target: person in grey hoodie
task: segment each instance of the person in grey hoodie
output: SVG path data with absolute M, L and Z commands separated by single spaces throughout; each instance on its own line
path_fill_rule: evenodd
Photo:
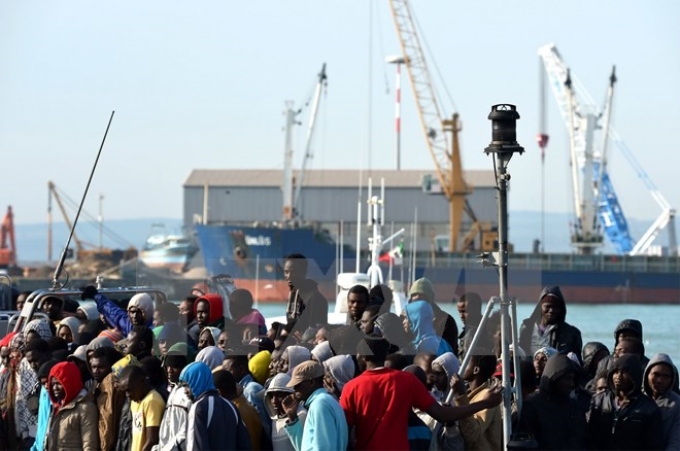
M 661 409 L 662 417 L 663 441 L 665 450 L 680 450 L 680 395 L 674 392 L 673 388 L 677 383 L 677 374 L 673 363 L 671 359 L 667 354 L 660 353 L 653 356 L 645 369 L 643 381 L 643 390 L 646 395 L 656 402 L 657 406 Z

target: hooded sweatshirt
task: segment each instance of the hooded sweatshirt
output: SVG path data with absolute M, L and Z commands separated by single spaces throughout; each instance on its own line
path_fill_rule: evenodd
M 188 416 L 192 401 L 186 391 L 186 387 L 177 383 L 170 393 L 166 405 L 166 409 L 160 426 L 158 447 L 154 450 L 163 451 L 181 451 L 186 448 L 185 444 L 187 433 L 187 426 Z
M 285 414 L 279 415 L 272 403 L 268 394 L 278 392 L 282 392 L 286 394 L 291 394 L 295 391 L 291 388 L 287 387 L 288 382 L 292 379 L 288 374 L 281 373 L 276 375 L 270 380 L 269 384 L 264 393 L 264 405 L 271 419 L 272 438 L 273 451 L 294 451 L 295 449 L 293 445 L 285 431 L 286 419 Z M 298 419 L 304 425 L 306 417 L 306 410 L 301 402 L 298 408 Z
M 556 354 L 549 358 L 540 381 L 538 391 L 534 392 L 524 401 L 518 427 L 519 431 L 532 434 L 536 439 L 540 449 L 554 449 L 577 450 L 585 449 L 585 439 L 586 419 L 576 400 L 568 395 L 557 392 L 555 384 L 562 377 L 569 374 L 576 374 L 576 368 L 573 362 L 564 354 Z
M 127 336 L 133 327 L 126 310 L 122 309 L 111 300 L 100 293 L 94 297 L 99 313 L 103 315 L 107 322 L 122 332 L 123 335 Z M 128 303 L 128 307 L 136 307 L 140 309 L 144 312 L 144 320 L 147 327 L 152 328 L 154 307 L 152 297 L 146 293 L 136 293 Z
M 586 436 L 587 443 L 590 449 L 645 450 L 662 450 L 662 419 L 661 412 L 655 402 L 643 394 L 641 390 L 643 371 L 639 360 L 635 355 L 625 354 L 615 360 L 612 368 L 608 374 L 608 383 L 610 390 L 595 395 L 592 399 Z M 627 395 L 629 402 L 619 409 L 616 399 L 616 391 L 613 381 L 613 374 L 617 371 L 627 372 L 633 382 L 634 387 Z
M 408 338 L 403 326 L 402 321 L 397 315 L 391 312 L 387 312 L 377 317 L 375 321 L 375 326 L 385 339 L 400 350 L 400 352 L 406 355 L 412 355 L 416 354 L 415 348 Z
M 288 357 L 288 369 L 287 374 L 292 377 L 293 370 L 296 366 L 305 361 L 310 360 L 311 356 L 310 352 L 307 348 L 300 346 L 289 346 L 284 350 Z
M 71 332 L 72 337 L 73 341 L 71 342 L 76 345 L 80 344 L 80 334 L 78 330 L 82 322 L 75 317 L 67 317 L 62 319 L 57 329 L 57 333 L 63 327 L 67 327 Z
M 188 386 L 194 401 L 189 410 L 186 444 L 186 451 L 209 450 L 213 449 L 244 450 L 251 450 L 250 436 L 235 406 L 229 401 L 221 397 L 215 389 L 211 370 L 207 365 L 201 362 L 193 362 L 183 369 L 180 375 L 179 380 Z
M 334 355 L 330 345 L 330 341 L 325 341 L 315 346 L 312 350 L 311 354 L 319 363 L 323 363 Z
M 354 378 L 356 371 L 356 366 L 353 359 L 350 355 L 341 355 L 330 358 L 322 363 L 326 371 L 330 372 L 336 387 L 340 393 L 341 392 L 345 384 Z
M 86 304 L 81 304 L 78 308 L 77 310 L 81 310 L 85 315 L 87 320 L 90 321 L 99 319 L 99 312 L 98 312 L 96 304 L 88 303 Z
M 224 358 L 224 352 L 220 349 L 215 346 L 208 346 L 200 351 L 196 356 L 195 361 L 204 363 L 208 366 L 211 371 L 216 368 L 222 365 Z
M 436 335 L 433 324 L 433 311 L 431 305 L 427 302 L 423 300 L 417 300 L 406 305 L 406 313 L 410 329 L 414 336 L 413 344 L 418 353 L 422 353 L 433 354 L 439 356 L 446 352 L 452 352 L 452 349 L 447 342 Z
M 48 378 L 50 382 L 54 379 L 58 380 L 64 390 L 63 399 L 55 399 L 51 389 L 49 394 L 53 409 L 48 426 L 46 435 L 45 450 L 52 451 L 68 451 L 73 450 L 94 451 L 99 449 L 98 414 L 96 407 L 83 388 L 80 371 L 74 363 L 68 362 L 62 362 L 55 365 L 50 371 Z
M 48 341 L 53 335 L 51 330 L 46 320 L 42 319 L 35 319 L 28 322 L 23 329 L 23 334 L 25 338 L 29 331 L 33 331 L 39 335 L 42 340 Z
M 648 380 L 648 376 L 653 367 L 660 364 L 664 364 L 668 365 L 672 374 L 672 381 L 668 391 L 654 400 L 659 408 L 661 409 L 662 419 L 663 437 L 664 449 L 669 451 L 674 450 L 680 450 L 680 396 L 672 390 L 677 384 L 677 373 L 671 358 L 666 354 L 660 353 L 653 356 L 645 369 L 643 381 L 643 390 L 645 394 L 651 398 L 653 394 L 651 387 Z
M 436 302 L 435 297 L 435 290 L 431 281 L 426 278 L 420 278 L 414 282 L 409 291 L 409 299 L 415 294 L 419 295 L 418 299 L 427 301 L 430 305 L 433 311 L 433 324 L 436 335 L 444 339 L 451 347 L 454 353 L 458 354 L 458 339 L 459 333 L 457 324 L 453 317 L 439 307 Z
M 540 348 L 546 346 L 551 347 L 562 353 L 566 354 L 573 351 L 580 359 L 582 348 L 582 342 L 581 333 L 579 329 L 569 324 L 565 321 L 567 312 L 567 308 L 563 294 L 558 286 L 546 287 L 542 290 L 536 307 L 531 316 L 523 321 L 520 327 L 519 336 L 519 344 L 521 348 L 532 355 Z M 541 325 L 542 311 L 541 306 L 546 295 L 557 301 L 561 308 L 560 314 L 555 324 L 547 326 L 544 332 L 541 332 Z
M 207 294 L 197 299 L 194 303 L 194 315 L 196 315 L 196 310 L 199 302 L 207 302 L 209 305 L 209 310 L 208 325 L 214 324 L 223 321 L 223 302 L 222 297 L 218 294 Z
M 582 367 L 588 379 L 589 380 L 594 378 L 597 370 L 597 366 L 594 361 L 595 356 L 600 352 L 605 351 L 608 356 L 610 352 L 604 343 L 596 342 L 589 342 L 584 345 L 582 353 Z

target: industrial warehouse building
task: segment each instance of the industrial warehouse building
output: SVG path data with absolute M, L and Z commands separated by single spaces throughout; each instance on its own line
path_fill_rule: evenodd
M 410 235 L 417 216 L 417 245 L 419 250 L 436 249 L 435 237 L 448 235 L 449 207 L 432 170 L 374 170 L 361 172 L 361 195 L 359 195 L 360 175 L 358 170 L 310 170 L 306 171 L 300 196 L 299 209 L 301 223 L 313 223 L 328 230 L 337 242 L 342 229 L 343 243 L 355 245 L 358 202 L 362 204 L 362 235 L 366 237 L 368 185 L 370 177 L 373 185 L 373 195 L 380 195 L 380 183 L 383 178 L 385 189 L 385 228 L 382 236 L 387 237 L 392 230 L 406 229 L 406 240 Z M 194 169 L 184 184 L 184 198 L 183 221 L 188 231 L 194 223 L 253 225 L 280 225 L 283 217 L 283 170 Z M 493 170 L 469 170 L 464 172 L 466 181 L 474 189 L 468 200 L 479 221 L 497 224 L 497 211 Z M 464 216 L 461 236 L 471 227 L 470 217 Z M 363 238 L 362 249 L 367 249 L 367 240 Z M 299 180 L 299 171 L 294 171 L 294 180 Z

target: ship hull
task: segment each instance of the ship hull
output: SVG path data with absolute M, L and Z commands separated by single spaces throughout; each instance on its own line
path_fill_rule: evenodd
M 678 258 L 594 256 L 512 254 L 508 268 L 508 292 L 521 302 L 534 302 L 544 286 L 559 285 L 569 303 L 629 304 L 680 304 L 680 263 Z M 283 276 L 283 266 L 286 255 L 295 252 L 303 253 L 309 260 L 309 277 L 319 283 L 320 289 L 328 299 L 335 299 L 337 273 L 352 271 L 355 266 L 354 254 L 344 251 L 342 264 L 338 261 L 339 247 L 327 240 L 320 239 L 309 229 L 290 230 L 270 228 L 223 226 L 197 226 L 197 238 L 208 274 L 213 275 L 228 274 L 234 279 L 236 286 L 248 289 L 259 302 L 284 302 L 288 297 L 288 288 Z M 426 277 L 434 283 L 438 302 L 450 302 L 468 291 L 478 292 L 485 299 L 498 294 L 499 286 L 497 271 L 493 268 L 483 268 L 474 257 L 464 254 L 442 254 L 431 260 L 429 253 L 426 258 L 417 258 L 415 278 Z M 408 278 L 409 269 L 395 266 L 392 272 L 394 279 Z M 382 272 L 386 279 L 388 271 L 385 266 Z

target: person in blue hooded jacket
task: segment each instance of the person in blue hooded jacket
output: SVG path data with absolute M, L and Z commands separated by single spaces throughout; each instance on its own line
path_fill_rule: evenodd
M 100 294 L 94 286 L 87 286 L 83 291 L 81 295 L 82 300 L 92 299 L 96 302 L 97 309 L 104 317 L 108 323 L 120 331 L 123 335 L 127 336 L 134 326 L 145 326 L 152 329 L 154 309 L 154 302 L 150 295 L 146 293 L 136 293 L 130 300 L 128 304 L 127 311 L 121 308 L 112 301 L 102 294 Z
M 189 395 L 193 400 L 188 416 L 188 427 L 186 441 L 186 451 L 211 450 L 251 450 L 250 436 L 235 406 L 229 401 L 221 397 L 215 388 L 212 374 L 210 369 L 204 362 L 195 362 L 186 366 L 180 374 L 179 381 L 186 386 Z
M 447 352 L 453 352 L 451 346 L 443 339 L 436 335 L 433 323 L 433 311 L 431 305 L 427 302 L 423 300 L 417 300 L 409 303 L 405 308 L 406 316 L 406 320 L 404 324 L 406 330 L 411 332 L 414 337 L 413 344 L 418 353 L 422 353 L 433 354 L 439 356 Z

